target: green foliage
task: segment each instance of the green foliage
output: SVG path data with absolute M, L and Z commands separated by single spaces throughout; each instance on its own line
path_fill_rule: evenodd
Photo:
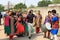
M 4 10 L 4 6 L 0 4 L 0 12 Z
M 14 6 L 14 9 L 24 9 L 28 7 L 25 5 L 26 4 L 21 3 L 17 4 Z
M 52 4 L 52 2 L 51 1 L 43 0 L 38 2 L 38 7 L 44 7 L 50 5 L 48 4 Z
M 35 6 L 31 4 L 29 7 L 30 8 L 35 8 Z
M 60 0 L 53 0 L 51 1 L 55 4 L 59 4 L 60 2 Z

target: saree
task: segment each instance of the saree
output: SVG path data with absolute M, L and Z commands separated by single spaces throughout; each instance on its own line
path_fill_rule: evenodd
M 22 23 L 17 22 L 16 29 L 17 27 L 16 32 L 17 34 L 24 33 L 24 25 L 20 24 Z

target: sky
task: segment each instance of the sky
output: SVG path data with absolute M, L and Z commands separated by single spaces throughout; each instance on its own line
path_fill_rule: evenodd
M 31 5 L 37 6 L 38 2 L 42 0 L 1 0 L 0 0 L 0 4 L 7 5 L 8 1 L 9 1 L 11 2 L 9 3 L 14 5 L 18 3 L 25 3 L 27 6 L 28 7 Z

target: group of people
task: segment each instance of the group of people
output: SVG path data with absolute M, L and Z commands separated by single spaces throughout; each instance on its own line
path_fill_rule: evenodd
M 53 11 L 48 11 L 48 14 L 45 18 L 44 24 L 45 24 L 47 29 L 49 30 L 47 31 L 45 31 L 44 34 L 44 38 L 46 38 L 46 33 L 48 32 L 48 37 L 47 38 L 50 38 L 52 40 L 58 40 L 57 36 L 59 28 L 59 17 L 56 12 L 56 10 L 51 10 Z M 49 24 L 48 25 L 48 23 L 49 23 Z M 49 28 L 49 26 L 50 26 L 50 27 Z M 51 34 L 51 35 L 50 36 L 50 34 Z
M 22 12 L 16 11 L 18 12 L 14 12 L 11 10 L 6 10 L 6 14 L 4 16 L 4 28 L 5 32 L 7 35 L 8 37 L 9 35 L 9 40 L 13 40 L 14 35 L 15 36 L 20 37 L 18 36 L 23 36 L 27 35 L 29 39 L 31 39 L 33 30 L 33 27 L 37 28 L 36 29 L 36 31 L 34 32 L 39 33 L 42 26 L 41 27 L 42 23 L 41 25 L 42 21 L 42 15 L 40 14 L 40 10 L 37 10 L 39 11 L 35 14 L 37 15 L 33 14 L 33 10 L 31 10 L 28 12 L 26 11 Z M 51 24 L 51 29 L 44 32 L 44 38 L 46 38 L 46 34 L 48 31 L 48 38 L 50 38 L 50 35 L 51 37 L 51 39 L 52 40 L 53 39 L 57 40 L 57 35 L 59 27 L 59 18 L 56 13 L 56 10 L 51 10 L 53 11 L 48 11 L 48 15 L 46 16 L 43 24 L 46 24 L 47 22 Z M 51 33 L 53 35 L 51 36 L 50 33 Z
M 39 10 L 38 12 L 35 16 L 33 13 L 33 10 L 30 10 L 27 14 L 27 11 L 22 12 L 16 11 L 18 12 L 14 12 L 11 10 L 6 10 L 6 14 L 4 16 L 4 26 L 5 32 L 7 35 L 8 37 L 9 35 L 10 40 L 12 40 L 14 35 L 18 36 L 18 37 L 22 35 L 22 36 L 27 35 L 28 35 L 29 40 L 30 39 L 32 35 L 32 33 L 34 30 L 33 31 L 33 26 L 36 26 L 36 33 L 40 33 L 39 32 L 40 29 L 38 28 L 42 25 L 41 24 L 42 17 Z

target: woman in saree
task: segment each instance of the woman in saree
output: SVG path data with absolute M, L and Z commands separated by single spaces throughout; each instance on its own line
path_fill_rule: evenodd
M 40 14 L 40 10 L 38 10 L 38 13 L 36 15 L 36 33 L 39 33 L 41 25 L 42 19 L 42 15 Z
M 10 19 L 9 12 L 10 11 L 6 10 L 6 14 L 4 16 L 4 28 L 5 34 L 9 35 L 10 33 L 10 26 L 9 21 Z
M 25 31 L 25 34 L 28 35 L 28 30 L 27 19 L 27 12 L 25 10 L 22 15 L 23 17 L 23 23 Z
M 16 34 L 19 38 L 21 35 L 24 36 L 21 34 L 24 34 L 24 25 L 22 23 L 22 15 L 19 15 L 16 23 Z
M 5 31 L 5 33 L 9 36 L 9 40 L 13 40 L 13 37 L 15 34 L 14 22 L 14 17 L 15 13 L 11 11 L 10 11 L 5 15 L 4 19 Z

